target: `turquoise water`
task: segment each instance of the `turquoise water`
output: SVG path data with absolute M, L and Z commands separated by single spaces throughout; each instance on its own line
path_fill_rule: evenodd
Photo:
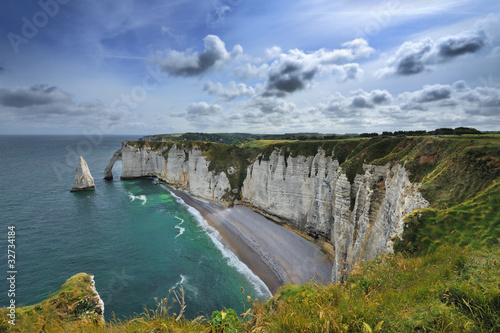
M 209 227 L 194 209 L 187 206 L 154 179 L 150 178 L 120 182 L 121 164 L 117 163 L 114 168 L 115 181 L 105 181 L 103 171 L 114 151 L 120 147 L 123 140 L 137 139 L 135 137 L 19 136 L 0 136 L 0 200 L 1 204 L 0 221 L 0 249 L 7 251 L 7 226 L 14 225 L 16 229 L 16 303 L 28 305 L 39 302 L 55 291 L 72 275 L 83 272 L 95 275 L 96 286 L 105 304 L 105 316 L 110 319 L 113 312 L 118 318 L 144 312 L 144 307 L 156 308 L 155 297 L 159 299 L 167 296 L 169 289 L 178 289 L 182 284 L 186 293 L 186 316 L 192 318 L 199 315 L 209 315 L 213 311 L 231 307 L 243 312 L 247 295 L 254 297 L 269 297 L 267 288 L 218 241 L 217 233 Z M 95 180 L 97 191 L 69 193 L 79 155 L 83 155 Z M 7 306 L 7 280 L 2 278 L 5 292 L 0 292 L 0 306 Z M 6 276 L 7 259 L 4 255 L 3 271 Z

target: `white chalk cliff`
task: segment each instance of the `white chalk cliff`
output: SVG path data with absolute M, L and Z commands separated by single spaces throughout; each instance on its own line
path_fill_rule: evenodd
M 414 210 L 428 206 L 428 202 L 422 197 L 418 190 L 419 185 L 410 183 L 408 173 L 401 164 L 379 166 L 363 165 L 364 173 L 355 177 L 353 184 L 350 183 L 335 157 L 325 156 L 325 152 L 320 148 L 315 156 L 300 156 L 287 158 L 276 149 L 267 160 L 256 160 L 248 169 L 242 192 L 242 199 L 268 214 L 276 216 L 298 229 L 310 235 L 323 238 L 330 241 L 334 248 L 335 258 L 332 276 L 334 281 L 343 280 L 344 272 L 351 270 L 356 261 L 373 259 L 382 252 L 393 251 L 391 238 L 401 234 L 403 230 L 403 219 Z
M 314 156 L 286 156 L 276 148 L 267 159 L 260 155 L 247 169 L 242 188 L 232 188 L 227 177 L 235 170 L 228 170 L 218 173 L 209 170 L 209 162 L 199 147 L 187 148 L 181 144 L 159 150 L 124 142 L 121 150 L 115 154 L 106 169 L 111 173 L 113 159 L 121 153 L 122 167 L 122 178 L 133 178 L 147 176 L 155 176 L 166 182 L 180 187 L 194 195 L 225 205 L 245 203 L 315 238 L 332 243 L 335 255 L 332 280 L 341 281 L 357 261 L 373 259 L 381 253 L 393 251 L 391 238 L 402 235 L 404 218 L 414 210 L 429 206 L 418 190 L 420 184 L 410 182 L 409 175 L 404 166 L 398 163 L 383 165 L 363 165 L 364 174 L 357 174 L 351 185 L 335 156 L 328 156 L 320 147 Z M 240 199 L 235 195 L 240 193 Z
M 112 168 L 115 161 L 122 160 L 122 170 L 121 179 L 127 179 L 141 177 L 153 176 L 157 177 L 163 181 L 181 188 L 191 193 L 196 196 L 227 206 L 234 197 L 227 175 L 223 172 L 217 173 L 208 170 L 209 163 L 203 155 L 201 150 L 196 146 L 190 149 L 179 147 L 175 144 L 169 149 L 158 151 L 146 146 L 141 148 L 137 147 L 126 142 L 124 142 L 121 149 L 115 153 L 105 170 L 105 178 L 112 179 Z
M 83 157 L 80 155 L 78 165 L 76 169 L 76 173 L 71 192 L 77 191 L 94 190 L 95 188 L 94 179 L 91 174 L 87 164 Z

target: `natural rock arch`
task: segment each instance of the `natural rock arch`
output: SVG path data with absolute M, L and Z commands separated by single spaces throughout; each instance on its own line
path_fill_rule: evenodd
M 113 178 L 113 176 L 112 169 L 116 161 L 122 161 L 122 151 L 123 150 L 119 149 L 114 154 L 107 165 L 104 170 L 104 179 L 108 180 L 112 180 Z

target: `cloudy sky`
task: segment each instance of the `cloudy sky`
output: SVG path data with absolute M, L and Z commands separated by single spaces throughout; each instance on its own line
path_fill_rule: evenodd
M 119 1 L 77 0 L 1 0 L 0 8 L 0 134 L 77 134 L 98 130 L 108 134 L 148 134 L 185 132 L 189 131 L 274 133 L 295 132 L 353 133 L 469 126 L 484 130 L 500 130 L 500 2 L 496 0 L 413 1 L 333 0 L 123 0 Z

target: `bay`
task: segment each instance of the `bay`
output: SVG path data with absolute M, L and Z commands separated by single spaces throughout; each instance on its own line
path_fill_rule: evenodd
M 217 232 L 210 228 L 197 212 L 184 204 L 155 179 L 151 178 L 123 181 L 119 180 L 122 165 L 118 162 L 114 168 L 115 180 L 104 181 L 104 168 L 112 155 L 121 145 L 122 140 L 135 140 L 134 136 L 0 136 L 0 194 L 1 210 L 0 249 L 7 249 L 7 226 L 16 226 L 16 304 L 30 305 L 41 301 L 57 290 L 72 275 L 83 272 L 94 275 L 97 289 L 105 304 L 105 315 L 108 320 L 114 313 L 119 319 L 144 312 L 145 308 L 154 309 L 160 299 L 168 296 L 170 290 L 178 290 L 181 284 L 186 292 L 186 317 L 191 318 L 201 315 L 209 316 L 211 312 L 225 307 L 245 311 L 247 294 L 254 298 L 269 296 L 267 289 L 219 240 Z M 70 192 L 79 155 L 84 157 L 95 180 L 96 190 L 89 192 Z M 0 306 L 7 306 L 8 283 L 4 278 L 3 290 L 0 294 Z M 7 272 L 7 260 L 4 256 L 3 271 Z M 179 311 L 175 304 L 172 312 Z

